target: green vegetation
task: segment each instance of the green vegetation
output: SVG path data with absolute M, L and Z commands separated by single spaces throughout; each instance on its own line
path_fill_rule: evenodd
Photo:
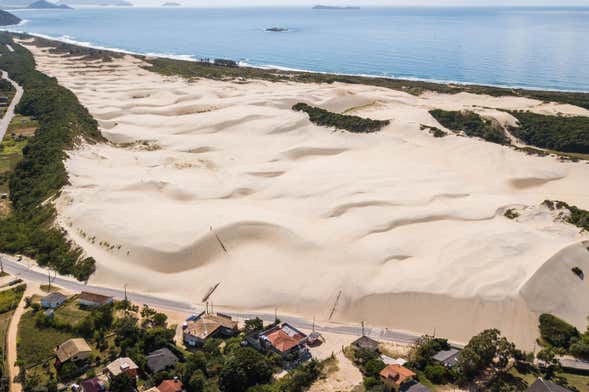
M 586 231 L 589 231 L 589 211 L 583 210 L 575 206 L 572 206 L 566 203 L 561 201 L 557 201 L 545 200 L 542 204 L 546 206 L 551 210 L 558 209 L 566 209 L 570 212 L 570 216 L 568 217 L 567 222 L 576 226 Z
M 361 349 L 350 347 L 350 352 L 346 354 L 360 370 L 364 378 L 363 383 L 366 391 L 375 391 L 383 390 L 384 386 L 380 378 L 379 374 L 382 369 L 386 367 L 385 363 L 382 361 L 378 352 L 373 352 L 365 349 Z
M 505 210 L 504 216 L 509 219 L 513 219 L 512 220 L 517 218 L 521 215 L 513 208 L 512 208 Z
M 526 143 L 538 147 L 568 153 L 572 153 L 589 154 L 589 117 L 578 116 L 574 117 L 543 115 L 525 111 L 511 111 L 510 114 L 517 118 L 519 125 L 518 127 L 510 127 L 510 132 L 515 136 L 522 140 Z
M 585 333 L 580 333 L 577 328 L 563 320 L 550 314 L 542 314 L 539 318 L 539 327 L 545 354 L 561 354 L 568 353 L 576 357 L 589 360 L 589 325 Z
M 437 138 L 439 138 L 447 136 L 447 133 L 439 128 L 421 124 L 420 126 L 420 130 L 426 130 L 433 136 Z
M 79 102 L 73 93 L 57 84 L 56 80 L 36 71 L 33 57 L 27 50 L 13 42 L 10 33 L 0 33 L 0 67 L 8 72 L 12 79 L 24 87 L 25 93 L 16 111 L 21 115 L 35 118 L 39 126 L 35 134 L 22 149 L 22 159 L 16 164 L 9 177 L 10 197 L 14 210 L 10 215 L 0 221 L 0 250 L 10 253 L 20 253 L 35 259 L 41 266 L 50 266 L 61 274 L 71 274 L 81 280 L 85 280 L 94 272 L 94 259 L 84 258 L 82 250 L 67 239 L 63 231 L 51 225 L 55 215 L 54 208 L 49 204 L 43 204 L 44 201 L 56 195 L 67 182 L 67 175 L 63 162 L 66 150 L 73 147 L 75 142 L 82 138 L 91 142 L 101 139 L 96 122 Z M 6 49 L 5 44 L 9 44 L 16 50 L 12 53 Z
M 496 124 L 489 120 L 484 119 L 474 112 L 466 111 L 448 111 L 436 109 L 429 112 L 440 124 L 449 129 L 456 132 L 463 132 L 467 135 L 473 137 L 479 137 L 487 141 L 504 145 L 511 144 L 509 139 L 500 125 Z
M 15 309 L 18 305 L 27 286 L 23 284 L 6 290 L 0 291 L 0 313 L 4 313 Z
M 389 121 L 367 119 L 356 116 L 346 115 L 330 112 L 326 110 L 303 103 L 297 103 L 291 108 L 296 111 L 302 111 L 308 114 L 310 121 L 317 125 L 322 126 L 334 127 L 338 129 L 343 129 L 355 133 L 366 133 L 377 132 L 385 126 L 389 124 Z

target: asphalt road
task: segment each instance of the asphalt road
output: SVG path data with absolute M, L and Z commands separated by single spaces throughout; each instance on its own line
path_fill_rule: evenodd
M 185 313 L 198 313 L 205 309 L 200 305 L 196 305 L 191 303 L 171 300 L 149 295 L 127 291 L 127 298 L 134 303 L 147 305 L 158 308 Z M 16 258 L 0 255 L 1 260 L 5 271 L 25 281 L 44 283 L 48 283 L 48 273 L 39 267 L 30 265 L 25 262 L 19 262 Z M 74 292 L 87 291 L 109 296 L 119 299 L 123 299 L 125 295 L 124 288 L 116 289 L 90 285 L 63 277 L 56 277 L 52 276 L 52 284 Z M 413 343 L 419 335 L 406 332 L 387 329 L 365 327 L 365 334 L 377 340 L 406 343 Z M 362 337 L 362 329 L 360 325 L 332 323 L 324 325 L 318 322 L 315 326 L 315 331 Z M 268 322 L 274 322 L 274 314 L 262 313 L 239 313 L 217 309 L 236 318 L 244 319 L 258 317 Z M 290 323 L 298 328 L 311 330 L 314 322 L 298 317 L 279 315 L 281 321 Z
M 2 73 L 2 78 L 7 80 L 15 87 L 16 91 L 15 95 L 7 109 L 6 113 L 0 121 L 0 141 L 2 141 L 10 123 L 13 118 L 15 114 L 14 111 L 16 106 L 20 101 L 22 97 L 23 93 L 23 89 L 17 83 L 10 79 L 5 71 L 1 71 Z

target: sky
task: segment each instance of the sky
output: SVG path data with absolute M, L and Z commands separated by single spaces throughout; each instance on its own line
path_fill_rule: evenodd
M 309 6 L 319 4 L 342 6 L 348 5 L 361 6 L 537 6 L 563 6 L 567 5 L 576 6 L 589 6 L 589 0 L 170 0 L 189 6 L 215 7 L 221 6 Z M 145 3 L 151 3 L 151 0 L 136 0 L 134 4 Z

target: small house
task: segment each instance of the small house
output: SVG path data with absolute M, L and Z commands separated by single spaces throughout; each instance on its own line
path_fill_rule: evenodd
M 433 392 L 429 388 L 415 380 L 411 380 L 411 381 L 406 382 L 399 388 L 399 392 Z
M 127 357 L 123 357 L 115 360 L 108 365 L 105 370 L 110 377 L 114 377 L 124 373 L 132 377 L 136 377 L 138 374 L 138 366 L 134 362 L 134 361 Z
M 57 365 L 62 364 L 68 361 L 79 361 L 87 359 L 91 355 L 92 350 L 85 340 L 82 338 L 74 338 L 66 341 L 60 345 L 56 347 Z
M 238 331 L 238 325 L 237 321 L 233 321 L 230 316 L 219 313 L 214 314 L 202 312 L 200 315 L 191 317 L 187 323 L 183 326 L 183 339 L 185 344 L 189 346 L 200 346 L 204 344 L 205 340 L 211 337 L 230 337 L 235 335 Z
M 308 336 L 288 323 L 283 323 L 283 324 L 275 326 L 259 334 L 259 338 L 262 348 L 266 350 L 270 350 L 284 357 L 290 354 L 297 354 L 299 357 L 307 352 L 306 344 Z
M 174 366 L 178 362 L 178 358 L 167 348 L 163 348 L 154 351 L 147 355 L 147 366 L 150 371 L 154 373 L 161 371 Z
M 80 382 L 80 390 L 83 392 L 102 392 L 106 391 L 106 381 L 98 377 L 94 377 Z
M 183 392 L 184 390 L 182 382 L 176 377 L 174 379 L 170 379 L 162 381 L 158 386 L 157 389 L 161 392 Z
M 106 296 L 99 294 L 87 292 L 84 291 L 80 293 L 79 300 L 79 304 L 84 306 L 91 307 L 97 307 L 113 303 L 113 297 Z
M 387 391 L 400 391 L 403 386 L 410 385 L 414 380 L 416 373 L 408 369 L 403 366 L 395 364 L 392 364 L 387 366 L 379 373 L 381 381 L 383 382 Z
M 449 368 L 454 367 L 457 363 L 460 350 L 452 348 L 448 350 L 442 350 L 433 356 L 432 359 Z
M 9 100 L 7 96 L 0 96 L 0 103 L 7 103 Z
M 569 389 L 565 388 L 550 381 L 542 379 L 543 378 L 538 378 L 531 386 L 526 389 L 526 392 L 573 392 Z
M 378 352 L 378 342 L 366 336 L 362 336 L 356 340 L 351 344 L 354 348 L 359 349 L 367 350 L 373 352 Z
M 59 292 L 53 292 L 41 298 L 41 306 L 46 309 L 55 309 L 61 305 L 67 300 L 67 296 Z

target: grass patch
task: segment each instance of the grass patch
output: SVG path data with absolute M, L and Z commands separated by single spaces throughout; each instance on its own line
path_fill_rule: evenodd
M 76 337 L 73 333 L 62 331 L 51 328 L 37 328 L 33 312 L 29 311 L 24 314 L 21 319 L 19 325 L 17 350 L 18 354 L 18 359 L 23 362 L 24 366 L 27 368 L 45 361 L 54 356 L 54 350 L 58 345 L 71 338 Z
M 87 317 L 91 312 L 87 310 L 81 309 L 75 298 L 70 298 L 61 306 L 55 310 L 55 319 L 67 323 L 73 326 L 78 322 Z
M 11 311 L 0 314 L 0 352 L 2 355 L 3 360 L 6 355 L 6 342 L 7 334 L 11 318 L 14 312 Z M 1 366 L 1 374 L 4 375 L 8 374 L 8 369 L 7 364 L 4 360 Z
M 17 113 L 12 120 L 7 130 L 7 134 L 12 134 L 16 136 L 23 136 L 28 137 L 33 136 L 35 131 L 39 126 L 38 121 L 34 119 L 29 116 L 24 116 Z
M 297 103 L 292 108 L 293 110 L 307 113 L 311 122 L 317 125 L 322 126 L 334 127 L 338 129 L 346 130 L 353 133 L 370 133 L 379 131 L 385 126 L 389 124 L 389 120 L 376 120 L 359 117 L 358 116 L 346 115 L 330 112 L 326 110 L 303 103 Z
M 16 309 L 21 299 L 26 287 L 27 286 L 23 284 L 6 290 L 0 291 L 0 313 L 8 312 L 8 311 Z
M 589 390 L 589 376 L 569 373 L 560 373 L 559 376 L 561 376 L 567 379 L 569 385 L 575 387 L 580 391 L 585 391 Z
M 468 111 L 448 111 L 436 109 L 429 112 L 440 124 L 449 129 L 456 132 L 463 132 L 467 135 L 473 137 L 478 137 L 490 142 L 505 145 L 510 144 L 510 140 L 500 126 L 489 120 L 483 118 L 476 113 Z

